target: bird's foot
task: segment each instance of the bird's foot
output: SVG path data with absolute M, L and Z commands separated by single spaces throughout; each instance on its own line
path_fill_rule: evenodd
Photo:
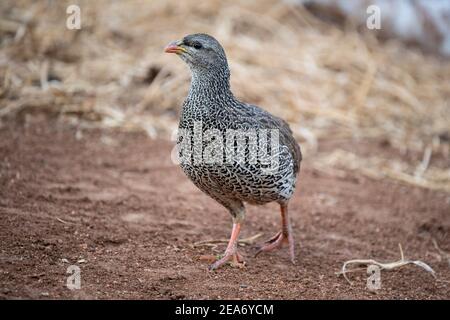
M 284 243 L 288 243 L 289 247 L 289 252 L 291 261 L 294 265 L 296 262 L 294 250 L 294 242 L 291 233 L 287 233 L 280 231 L 274 236 L 265 242 L 265 244 L 260 247 L 256 253 L 255 256 L 256 258 L 260 253 L 264 252 L 268 252 L 281 247 Z
M 228 249 L 225 253 L 223 257 L 219 259 L 209 266 L 209 271 L 213 271 L 222 266 L 228 263 L 233 267 L 236 267 L 241 268 L 245 267 L 245 262 L 242 255 L 237 250 L 228 251 Z

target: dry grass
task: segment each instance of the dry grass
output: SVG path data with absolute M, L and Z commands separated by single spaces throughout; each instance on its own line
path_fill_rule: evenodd
M 82 31 L 69 31 L 65 27 L 67 1 L 6 1 L 1 2 L 0 31 L 2 41 L 0 53 L 0 121 L 39 109 L 53 113 L 79 126 L 80 130 L 86 127 L 115 127 L 125 130 L 144 130 L 151 136 L 168 137 L 176 127 L 178 110 L 188 89 L 189 75 L 186 67 L 174 57 L 161 53 L 165 44 L 188 33 L 207 32 L 219 38 L 227 52 L 232 70 L 232 87 L 238 98 L 255 103 L 288 120 L 309 157 L 314 153 L 319 167 L 327 169 L 343 166 L 372 176 L 389 177 L 428 188 L 450 191 L 449 151 L 450 129 L 450 63 L 436 57 L 426 56 L 395 41 L 380 43 L 369 33 L 362 35 L 350 28 L 344 31 L 319 21 L 303 9 L 281 1 L 248 1 L 241 3 L 214 0 L 200 3 L 196 1 L 78 1 L 82 11 Z M 369 159 L 339 151 L 329 154 L 321 154 L 321 142 L 339 139 L 373 139 L 386 142 L 404 154 L 420 154 L 408 161 L 374 156 Z M 437 157 L 444 159 L 444 166 L 436 167 L 431 160 Z

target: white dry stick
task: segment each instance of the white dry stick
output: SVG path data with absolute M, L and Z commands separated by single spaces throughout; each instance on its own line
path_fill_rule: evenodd
M 429 146 L 425 149 L 424 153 L 423 158 L 421 162 L 417 167 L 415 172 L 415 176 L 416 180 L 417 180 L 421 179 L 423 175 L 428 168 L 430 161 L 432 153 L 432 149 L 431 146 Z
M 68 224 L 70 223 L 58 217 L 56 217 L 56 221 L 57 220 L 62 223 L 64 224 Z
M 413 261 L 404 259 L 403 251 L 401 245 L 399 244 L 401 259 L 398 261 L 387 263 L 381 263 L 375 260 L 371 259 L 359 259 L 351 260 L 344 262 L 343 266 L 341 271 L 337 273 L 338 275 L 342 274 L 349 284 L 352 285 L 352 282 L 348 278 L 346 273 L 356 271 L 362 269 L 352 270 L 346 270 L 347 266 L 351 264 L 366 265 L 377 265 L 382 270 L 392 270 L 409 264 L 413 264 L 418 266 L 422 268 L 426 271 L 430 273 L 435 279 L 436 277 L 435 272 L 430 266 L 423 262 L 418 260 Z
M 40 80 L 41 88 L 43 91 L 47 91 L 49 87 L 48 79 L 49 75 L 49 64 L 48 60 L 46 60 L 42 63 L 40 71 Z

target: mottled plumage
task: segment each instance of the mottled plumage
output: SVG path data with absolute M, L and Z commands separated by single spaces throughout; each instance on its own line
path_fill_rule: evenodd
M 302 157 L 299 146 L 293 136 L 288 124 L 283 120 L 254 105 L 241 102 L 235 98 L 230 89 L 230 73 L 225 53 L 218 41 L 206 34 L 196 34 L 187 36 L 181 40 L 171 44 L 166 48 L 166 52 L 175 52 L 187 63 L 191 70 L 192 80 L 189 93 L 183 104 L 180 121 L 178 128 L 193 132 L 195 123 L 201 122 L 203 133 L 211 129 L 216 129 L 221 133 L 225 144 L 227 130 L 241 130 L 245 132 L 253 130 L 259 134 L 261 129 L 277 129 L 279 134 L 278 170 L 270 174 L 264 173 L 262 164 L 258 161 L 251 164 L 247 161 L 240 163 L 236 162 L 206 163 L 182 162 L 181 166 L 184 172 L 193 182 L 200 189 L 228 209 L 232 216 L 234 224 L 239 224 L 237 233 L 245 214 L 244 202 L 255 204 L 262 204 L 275 201 L 281 205 L 283 218 L 286 214 L 286 225 L 276 239 L 271 239 L 269 246 L 276 241 L 280 242 L 288 240 L 290 227 L 287 217 L 287 204 L 294 191 Z M 213 269 L 232 259 L 235 264 L 239 264 L 241 259 L 236 250 L 236 244 L 230 241 L 225 257 L 215 263 Z M 291 256 L 294 261 L 292 241 Z M 245 149 L 245 155 L 249 156 L 249 150 Z M 179 143 L 187 137 L 180 137 Z M 233 227 L 232 239 L 235 231 Z

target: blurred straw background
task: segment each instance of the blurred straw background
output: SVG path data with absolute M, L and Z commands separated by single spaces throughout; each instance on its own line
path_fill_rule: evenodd
M 375 178 L 390 178 L 422 187 L 450 192 L 450 61 L 440 57 L 422 53 L 395 40 L 380 42 L 369 30 L 360 33 L 352 26 L 337 27 L 321 21 L 300 5 L 285 1 L 251 1 L 233 2 L 215 0 L 202 2 L 192 0 L 178 1 L 21 1 L 3 0 L 0 4 L 0 121 L 5 122 L 15 118 L 25 119 L 36 112 L 45 112 L 78 127 L 81 139 L 83 129 L 94 127 L 144 131 L 152 138 L 169 138 L 176 127 L 178 114 L 189 85 L 189 73 L 185 65 L 175 57 L 162 53 L 166 44 L 189 33 L 206 32 L 218 38 L 227 52 L 232 74 L 232 89 L 240 99 L 260 105 L 275 114 L 288 120 L 303 148 L 306 158 L 312 159 L 316 169 L 345 175 L 345 169 L 356 170 Z M 322 142 L 339 141 L 377 141 L 389 146 L 392 154 L 375 152 L 361 153 L 340 149 L 322 149 Z M 82 29 L 77 31 L 66 29 L 66 7 L 77 3 L 81 9 Z

